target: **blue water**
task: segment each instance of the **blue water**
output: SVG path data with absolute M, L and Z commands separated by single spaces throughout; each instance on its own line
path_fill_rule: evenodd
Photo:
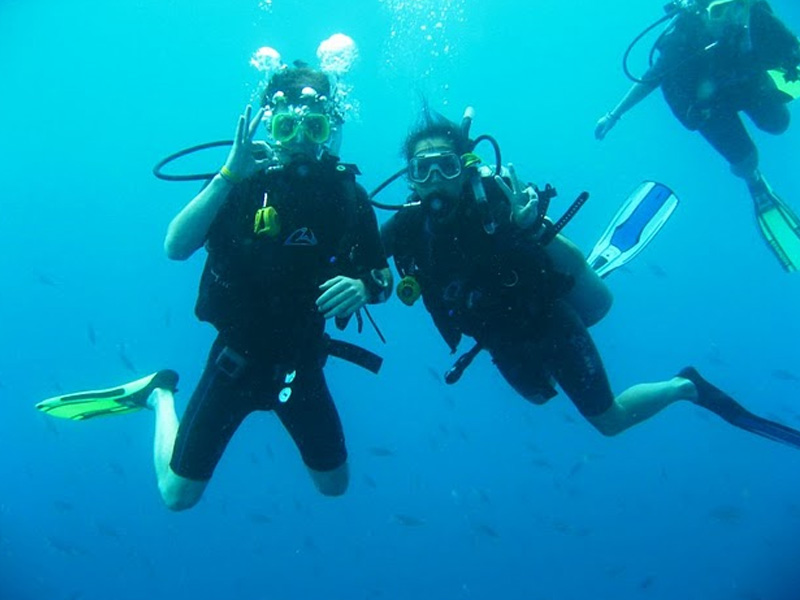
M 313 63 L 318 42 L 340 30 L 357 40 L 362 57 L 350 77 L 360 114 L 346 125 L 343 158 L 359 164 L 368 189 L 400 166 L 399 146 L 424 94 L 453 120 L 470 104 L 477 112 L 474 132 L 491 132 L 525 179 L 558 186 L 555 215 L 585 188 L 593 198 L 568 228 L 569 237 L 588 251 L 624 197 L 644 178 L 668 183 L 683 200 L 672 221 L 630 268 L 609 278 L 617 303 L 609 316 L 593 330 L 616 392 L 636 382 L 664 379 L 691 363 L 758 413 L 800 427 L 799 276 L 784 274 L 758 235 L 746 191 L 702 139 L 678 126 L 658 93 L 628 114 L 602 144 L 593 139 L 594 123 L 628 87 L 618 64 L 628 40 L 660 14 L 660 2 L 589 3 L 447 0 L 315 2 L 101 1 L 4 0 L 0 6 L 0 140 L 2 175 L 0 203 L 0 404 L 0 482 L 0 600 L 266 599 L 710 599 L 800 599 L 792 567 L 800 556 L 799 452 L 729 427 L 692 406 L 676 406 L 614 439 L 601 438 L 563 397 L 537 408 L 516 397 L 482 355 L 454 388 L 439 378 L 452 360 L 420 305 L 410 310 L 396 301 L 373 310 L 390 342 L 383 348 L 371 330 L 355 339 L 386 356 L 380 378 L 333 360 L 326 371 L 345 426 L 354 480 L 346 497 L 328 500 L 315 492 L 290 441 L 271 415 L 254 415 L 234 437 L 201 504 L 185 514 L 172 514 L 160 504 L 151 463 L 152 416 L 146 413 L 79 424 L 48 418 L 34 411 L 33 403 L 57 393 L 113 385 L 168 366 L 181 372 L 180 412 L 199 376 L 213 333 L 192 317 L 202 252 L 186 263 L 169 263 L 161 249 L 167 223 L 197 190 L 196 185 L 160 183 L 149 171 L 157 159 L 186 145 L 231 137 L 237 116 L 259 87 L 248 57 L 262 45 Z M 800 127 L 776 139 L 756 131 L 764 172 L 779 193 L 800 210 L 800 180 L 796 176 Z M 800 28 L 798 3 L 783 0 L 772 5 L 797 32 Z M 382 200 L 401 202 L 405 186 L 397 183 Z M 196 164 L 214 169 L 224 156 L 210 153 Z

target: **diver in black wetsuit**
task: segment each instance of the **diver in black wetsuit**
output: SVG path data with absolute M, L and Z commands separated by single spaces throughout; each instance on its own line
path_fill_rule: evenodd
M 594 136 L 602 140 L 625 113 L 659 87 L 676 118 L 689 130 L 698 131 L 730 165 L 732 172 L 744 180 L 753 199 L 759 224 L 766 239 L 784 267 L 789 271 L 800 270 L 800 221 L 791 210 L 772 190 L 760 171 L 758 151 L 739 114 L 745 113 L 759 129 L 774 134 L 784 133 L 791 122 L 787 104 L 793 97 L 784 90 L 797 79 L 800 60 L 800 41 L 774 14 L 769 4 L 762 0 L 693 0 L 675 4 L 676 15 L 669 29 L 660 37 L 656 47 L 658 58 L 648 72 L 634 84 L 617 106 L 598 120 Z
M 612 302 L 609 290 L 572 243 L 561 235 L 547 242 L 536 214 L 537 200 L 535 189 L 520 182 L 511 166 L 508 177 L 492 175 L 473 165 L 472 144 L 458 125 L 426 109 L 419 124 L 411 131 L 404 145 L 412 194 L 410 201 L 382 226 L 381 233 L 387 256 L 392 256 L 402 278 L 397 292 L 407 305 L 413 302 L 418 292 L 449 348 L 455 352 L 463 336 L 469 336 L 490 353 L 503 378 L 524 398 L 540 404 L 557 394 L 553 385 L 558 384 L 582 414 L 601 434 L 613 436 L 643 421 L 678 400 L 689 400 L 716 412 L 741 428 L 758 419 L 704 379 L 690 367 L 668 381 L 634 386 L 614 397 L 601 358 L 587 329 L 605 316 Z M 800 447 L 800 433 L 761 419 L 759 433 Z

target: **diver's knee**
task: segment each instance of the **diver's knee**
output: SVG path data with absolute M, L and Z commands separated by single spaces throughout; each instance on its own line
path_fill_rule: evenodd
M 764 120 L 760 123 L 758 125 L 761 130 L 774 135 L 779 135 L 784 133 L 788 130 L 791 120 L 791 116 L 787 106 L 782 104 L 780 108 L 770 115 L 770 118 Z
M 747 181 L 757 179 L 758 175 L 759 158 L 758 151 L 755 149 L 742 159 L 741 160 L 730 165 L 731 171 L 734 175 Z
M 186 510 L 191 508 L 197 504 L 201 498 L 208 482 L 190 480 L 170 473 L 160 481 L 158 486 L 161 497 L 165 505 L 169 510 L 177 512 Z
M 614 437 L 626 429 L 620 422 L 616 403 L 599 415 L 587 416 L 586 419 L 599 433 L 605 437 Z
M 345 494 L 349 485 L 349 467 L 347 461 L 340 466 L 332 470 L 326 471 L 317 471 L 310 468 L 308 470 L 315 485 L 319 492 L 326 496 L 333 497 L 341 496 Z

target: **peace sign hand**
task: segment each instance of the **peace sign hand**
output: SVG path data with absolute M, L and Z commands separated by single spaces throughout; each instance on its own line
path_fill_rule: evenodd
M 254 137 L 265 111 L 264 107 L 260 108 L 251 120 L 252 106 L 248 104 L 243 113 L 239 118 L 233 144 L 225 163 L 225 168 L 237 180 L 246 179 L 258 171 L 267 167 L 274 159 L 274 151 L 265 141 L 253 141 Z M 259 156 L 266 156 L 266 158 L 256 158 Z
M 534 225 L 538 220 L 539 198 L 534 188 L 529 185 L 524 187 L 517 175 L 513 164 L 509 163 L 508 168 L 511 187 L 499 176 L 495 176 L 495 181 L 508 199 L 512 209 L 511 218 L 512 222 L 522 229 L 526 229 Z

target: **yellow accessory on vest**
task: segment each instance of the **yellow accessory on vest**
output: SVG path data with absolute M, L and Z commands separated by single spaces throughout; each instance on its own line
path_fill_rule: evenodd
M 279 234 L 281 229 L 279 216 L 275 208 L 267 205 L 268 201 L 268 194 L 265 192 L 262 208 L 258 209 L 255 215 L 254 226 L 254 233 L 260 236 L 262 235 L 270 237 L 275 237 Z
M 396 293 L 401 302 L 408 306 L 412 306 L 421 296 L 421 288 L 416 278 L 410 275 L 405 275 L 398 284 L 396 289 Z

